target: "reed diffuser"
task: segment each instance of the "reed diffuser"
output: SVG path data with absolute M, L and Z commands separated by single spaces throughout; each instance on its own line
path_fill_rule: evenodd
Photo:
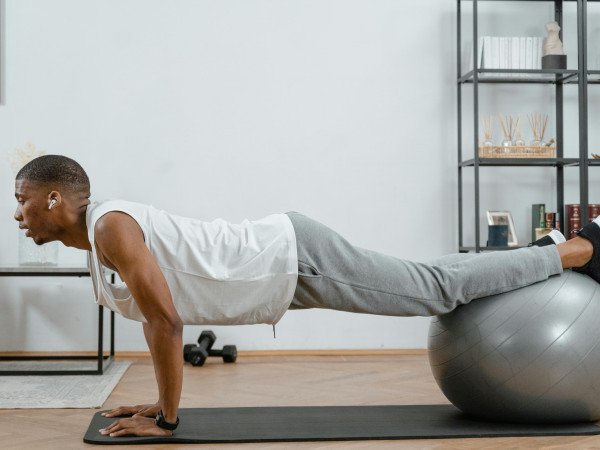
M 482 145 L 485 147 L 490 147 L 494 146 L 493 139 L 493 115 L 486 115 L 481 118 L 484 139 Z
M 56 266 L 58 263 L 58 241 L 50 242 L 43 245 L 37 245 L 32 239 L 25 236 L 25 230 L 19 230 L 19 240 L 18 255 L 19 265 L 24 266 Z M 29 142 L 22 148 L 16 148 L 8 154 L 9 163 L 14 174 L 16 176 L 19 170 L 29 162 L 34 159 L 45 154 L 43 150 L 37 149 L 35 145 Z
M 508 147 L 511 147 L 514 145 L 514 141 L 513 141 L 515 130 L 518 125 L 518 119 L 516 119 L 512 116 L 503 116 L 500 114 L 498 114 L 501 128 L 503 133 L 504 139 L 501 144 L 502 147 L 504 147 L 504 152 L 508 153 L 512 150 Z
M 533 140 L 531 142 L 531 146 L 536 147 L 545 146 L 544 138 L 546 130 L 548 119 L 548 115 L 546 114 L 542 115 L 541 113 L 534 113 L 529 116 L 529 121 L 533 136 Z
M 525 147 L 526 143 L 524 139 L 522 138 L 520 122 L 520 116 L 517 116 L 517 119 L 515 127 L 515 143 L 514 141 L 515 146 L 521 147 Z

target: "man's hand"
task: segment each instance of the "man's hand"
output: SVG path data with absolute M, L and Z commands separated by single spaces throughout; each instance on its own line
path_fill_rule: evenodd
M 105 412 L 100 415 L 107 417 L 130 416 L 135 415 L 155 418 L 162 407 L 158 404 L 152 404 L 129 406 L 121 406 L 110 411 Z
M 157 426 L 155 420 L 150 418 L 139 415 L 135 415 L 130 418 L 119 419 L 104 429 L 99 430 L 102 435 L 108 435 L 112 437 L 126 436 L 130 435 L 137 436 L 172 436 L 173 432 L 169 430 L 164 429 Z

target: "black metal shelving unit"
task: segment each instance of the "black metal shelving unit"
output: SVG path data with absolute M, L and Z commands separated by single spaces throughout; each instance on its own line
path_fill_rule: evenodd
M 588 84 L 600 84 L 600 70 L 587 71 L 587 2 L 600 0 L 499 0 L 507 3 L 517 3 L 521 1 L 553 3 L 556 22 L 561 26 L 560 37 L 562 41 L 563 13 L 563 2 L 577 3 L 577 33 L 578 61 L 577 70 L 522 70 L 500 69 L 474 69 L 462 74 L 461 65 L 462 61 L 461 48 L 462 43 L 461 28 L 461 4 L 468 2 L 472 4 L 473 26 L 472 32 L 473 52 L 473 61 L 477 61 L 478 53 L 478 3 L 498 0 L 457 0 L 457 95 L 458 117 L 458 178 L 459 252 L 480 252 L 484 250 L 509 250 L 517 247 L 486 247 L 481 245 L 480 226 L 480 198 L 479 185 L 480 167 L 533 167 L 538 166 L 555 167 L 556 171 L 557 202 L 556 207 L 561 214 L 561 229 L 565 230 L 564 205 L 564 167 L 579 167 L 579 202 L 581 206 L 581 223 L 587 223 L 588 187 L 588 167 L 600 165 L 600 160 L 589 160 L 588 155 L 588 125 L 587 92 Z M 480 158 L 478 153 L 479 139 L 479 103 L 478 92 L 480 83 L 513 84 L 553 84 L 555 88 L 556 158 L 546 159 L 530 158 L 518 158 L 506 159 Z M 563 86 L 566 84 L 578 86 L 579 136 L 579 156 L 575 158 L 564 158 L 563 107 Z M 474 172 L 475 245 L 464 245 L 463 236 L 463 171 L 466 167 Z M 462 87 L 466 84 L 473 84 L 473 108 L 474 130 L 473 143 L 474 147 L 473 158 L 463 161 L 462 118 Z M 527 77 L 518 78 L 506 76 L 525 73 Z
M 104 309 L 103 305 L 98 305 L 98 336 L 97 353 L 93 355 L 75 355 L 71 354 L 57 355 L 5 356 L 0 354 L 0 361 L 87 361 L 96 362 L 96 369 L 45 369 L 41 370 L 35 369 L 10 369 L 6 370 L 0 369 L 0 376 L 43 375 L 101 375 L 114 363 L 115 353 L 115 318 L 114 311 L 110 311 L 110 352 L 106 356 L 104 350 Z M 71 268 L 44 266 L 39 267 L 33 266 L 21 266 L 19 267 L 0 267 L 0 277 L 74 277 L 90 277 L 89 268 Z M 115 282 L 114 272 L 111 276 L 111 284 Z

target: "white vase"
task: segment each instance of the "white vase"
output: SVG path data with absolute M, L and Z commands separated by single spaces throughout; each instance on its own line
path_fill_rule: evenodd
M 19 230 L 19 265 L 24 266 L 57 266 L 58 262 L 58 241 L 47 243 L 42 245 L 38 245 L 30 238 L 25 236 L 26 230 Z

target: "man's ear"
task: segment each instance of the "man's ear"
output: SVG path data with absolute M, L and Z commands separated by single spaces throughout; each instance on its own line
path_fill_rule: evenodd
M 52 191 L 48 194 L 47 199 L 48 209 L 52 209 L 58 206 L 62 203 L 62 197 L 59 191 Z

